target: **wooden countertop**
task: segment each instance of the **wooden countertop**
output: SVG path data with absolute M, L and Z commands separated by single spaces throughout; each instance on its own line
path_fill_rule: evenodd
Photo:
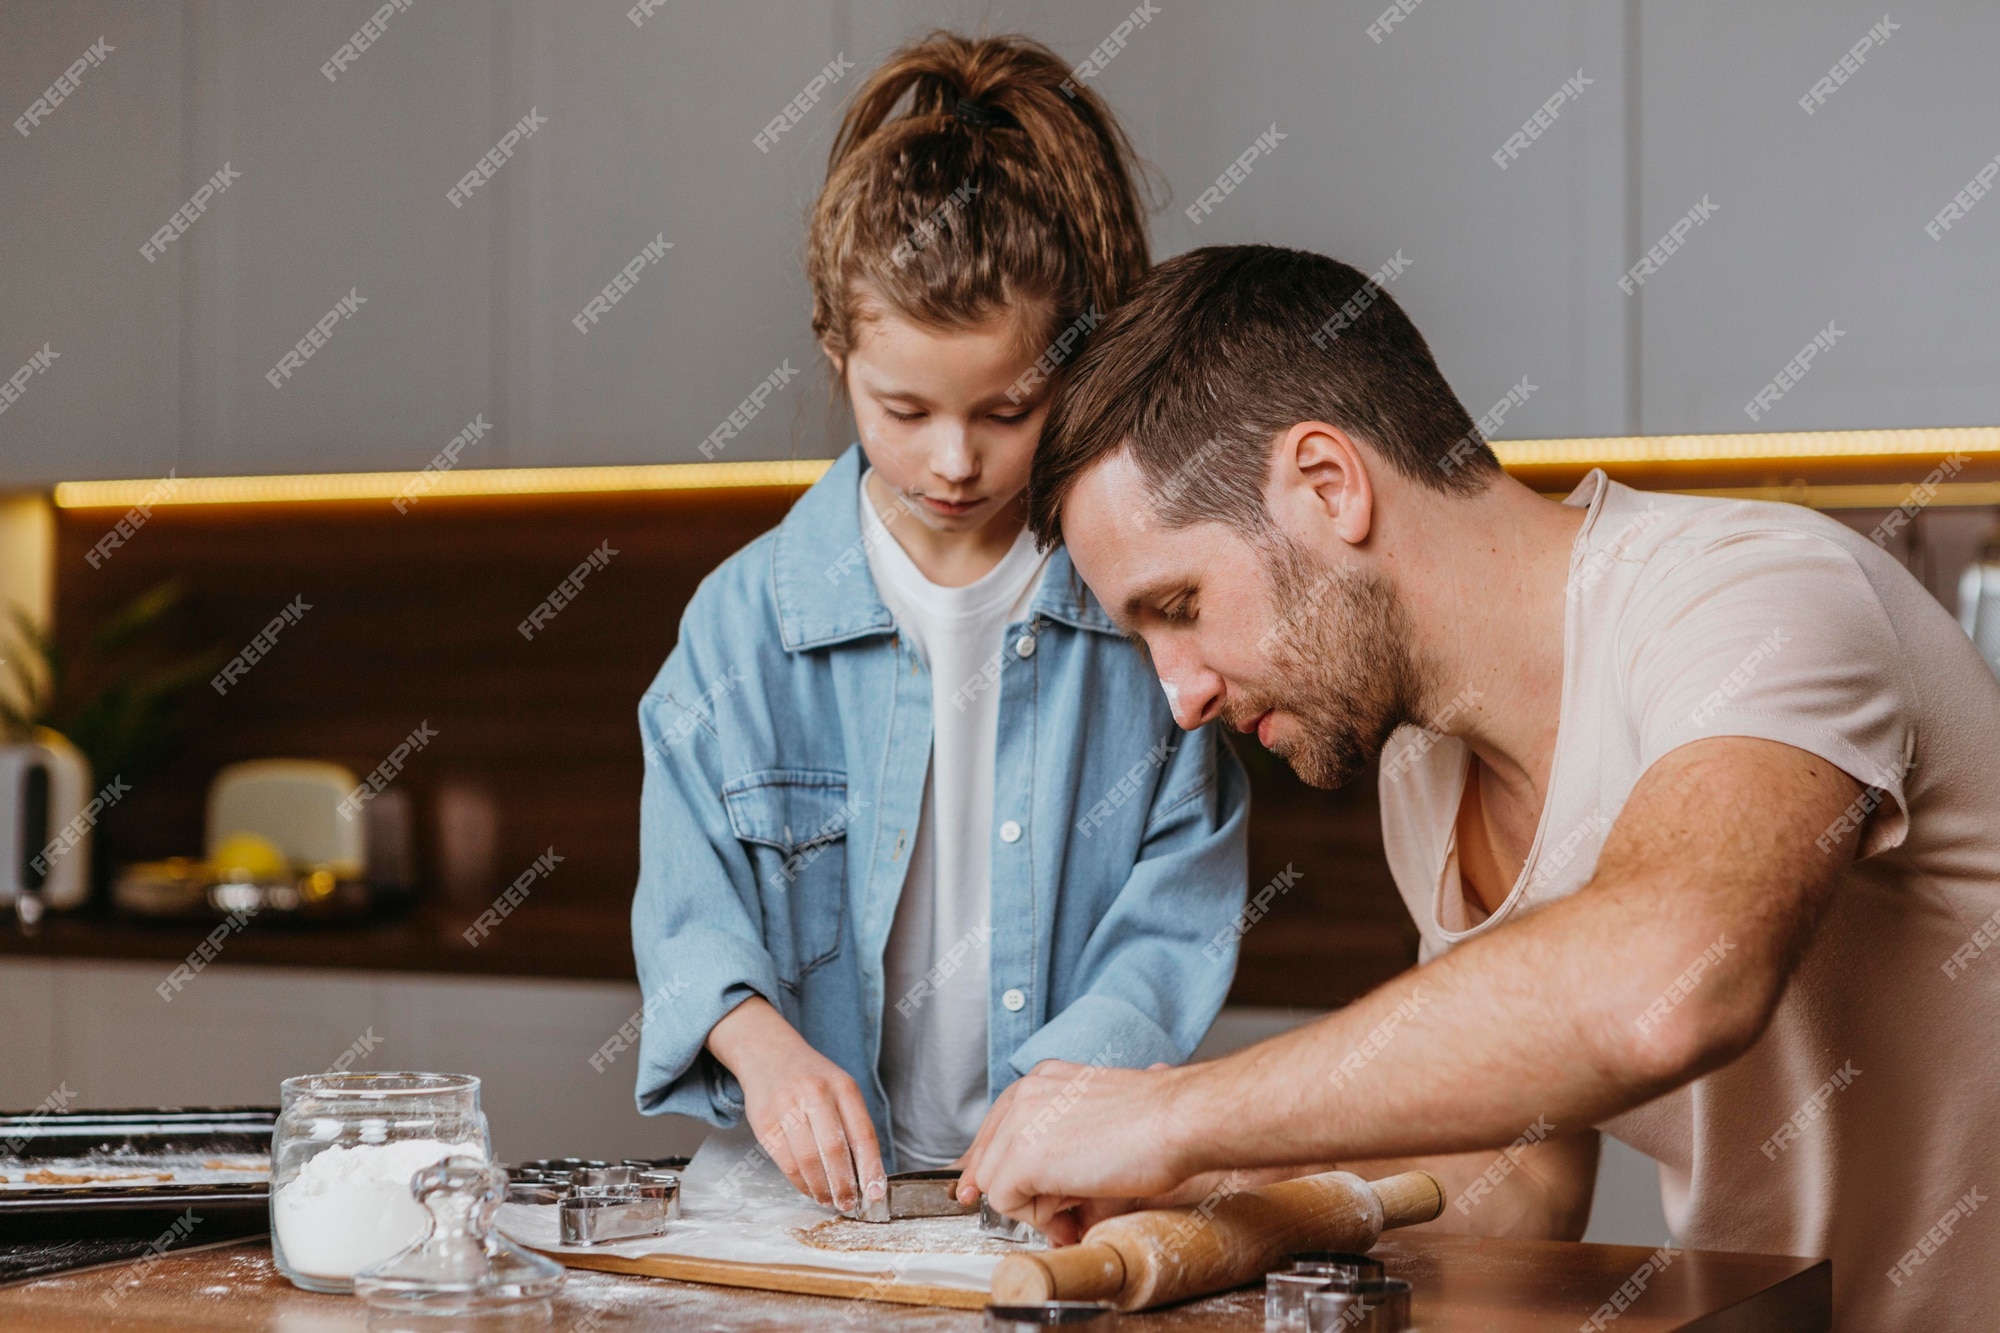
M 138 1276 L 129 1264 L 43 1279 L 0 1290 L 0 1326 L 12 1330 L 282 1330 L 286 1333 L 372 1333 L 405 1326 L 435 1333 L 495 1325 L 443 1319 L 369 1321 L 367 1308 L 353 1299 L 298 1291 L 276 1272 L 266 1242 L 250 1241 L 169 1254 Z M 1631 1247 L 1407 1235 L 1383 1241 L 1375 1250 L 1392 1275 L 1410 1279 L 1416 1290 L 1415 1321 L 1427 1333 L 1524 1333 L 1528 1330 L 1578 1330 L 1639 1272 L 1655 1252 Z M 832 1326 L 928 1333 L 979 1329 L 980 1314 L 768 1293 L 574 1270 L 553 1304 L 551 1328 L 600 1332 L 704 1328 L 728 1333 Z M 1644 1290 L 1608 1325 L 1623 1333 L 1692 1329 L 1806 1333 L 1830 1328 L 1830 1263 L 1820 1260 L 1682 1250 L 1643 1282 Z M 1263 1329 L 1261 1288 L 1253 1287 L 1122 1321 L 1123 1328 L 1151 1333 Z
M 426 901 L 400 914 L 351 924 L 317 926 L 257 923 L 228 937 L 216 961 L 217 966 L 249 965 L 626 981 L 637 980 L 630 944 L 628 903 L 530 899 L 499 928 L 490 932 L 475 949 L 461 935 L 480 910 Z M 215 927 L 217 921 L 147 921 L 94 913 L 49 914 L 30 935 L 0 917 L 0 958 L 86 958 L 179 963 L 195 950 Z

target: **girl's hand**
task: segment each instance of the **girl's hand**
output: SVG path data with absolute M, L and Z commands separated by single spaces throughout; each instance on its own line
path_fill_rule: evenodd
M 857 1084 L 844 1070 L 813 1048 L 767 1001 L 755 996 L 727 1014 L 710 1032 L 708 1048 L 737 1078 L 745 1093 L 746 1116 L 760 1144 L 795 1187 L 821 1204 L 852 1213 L 862 1200 L 886 1197 L 886 1178 L 874 1129 Z

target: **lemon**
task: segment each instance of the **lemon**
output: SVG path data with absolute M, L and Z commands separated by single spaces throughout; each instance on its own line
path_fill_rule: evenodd
M 268 839 L 253 833 L 237 832 L 226 837 L 210 859 L 218 872 L 226 879 L 253 880 L 283 877 L 289 873 L 289 863 L 282 851 Z

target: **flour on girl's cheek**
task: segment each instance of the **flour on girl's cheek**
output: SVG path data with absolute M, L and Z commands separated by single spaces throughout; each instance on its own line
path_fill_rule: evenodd
M 1180 707 L 1177 687 L 1173 682 L 1161 677 L 1159 682 L 1173 714 L 1178 721 L 1180 711 Z

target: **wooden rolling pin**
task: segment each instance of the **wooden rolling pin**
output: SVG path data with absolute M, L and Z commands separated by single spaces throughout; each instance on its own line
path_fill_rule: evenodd
M 1292 1251 L 1319 1250 L 1366 1252 L 1384 1229 L 1427 1222 L 1441 1214 L 1444 1200 L 1440 1183 L 1426 1171 L 1410 1171 L 1370 1183 L 1348 1172 L 1336 1171 L 1280 1182 L 1231 1195 L 1211 1204 L 1140 1211 L 1101 1220 L 1074 1246 L 1005 1257 L 995 1268 L 990 1290 L 994 1304 L 1022 1304 L 1058 1300 L 1108 1300 L 1127 1312 L 1231 1289 L 1262 1277 Z

